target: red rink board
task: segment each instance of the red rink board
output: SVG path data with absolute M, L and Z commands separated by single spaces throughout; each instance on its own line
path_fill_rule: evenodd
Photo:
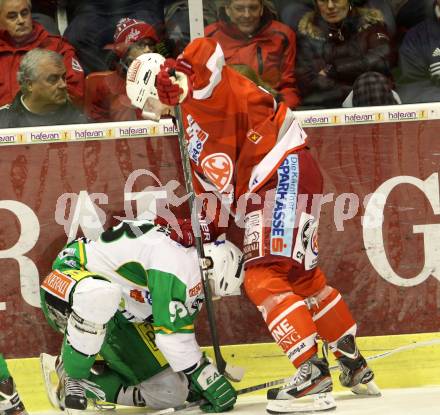
M 323 205 L 320 223 L 320 263 L 330 282 L 342 292 L 358 322 L 360 335 L 377 335 L 437 331 L 440 326 L 439 300 L 440 258 L 439 204 L 438 179 L 440 147 L 437 137 L 440 121 L 413 122 L 314 128 L 308 130 L 311 150 L 320 163 L 325 179 L 325 192 L 332 201 Z M 38 299 L 38 282 L 49 272 L 52 261 L 67 239 L 63 223 L 74 217 L 75 195 L 87 193 L 97 204 L 101 221 L 106 227 L 116 222 L 113 216 L 125 216 L 124 209 L 130 206 L 136 213 L 135 202 L 124 200 L 124 187 L 131 173 L 137 169 L 147 169 L 155 174 L 164 185 L 174 179 L 183 184 L 174 190 L 177 196 L 185 195 L 177 141 L 173 136 L 152 138 L 8 146 L 1 148 L 0 159 L 3 176 L 0 203 L 0 349 L 8 358 L 37 356 L 41 351 L 56 352 L 61 340 L 47 325 L 36 303 Z M 216 306 L 221 343 L 228 344 L 271 340 L 259 314 L 243 296 L 220 301 Z M 379 188 L 387 192 L 384 210 L 383 249 L 376 233 L 364 240 L 361 218 L 365 213 L 364 198 Z M 349 192 L 353 201 L 358 196 L 360 207 L 353 218 L 342 222 L 339 205 Z M 141 173 L 130 192 L 138 192 L 147 187 L 157 190 L 158 184 L 154 178 Z M 201 344 L 210 344 L 208 329 L 203 312 L 198 324 Z M 368 258 L 366 247 L 375 254 Z

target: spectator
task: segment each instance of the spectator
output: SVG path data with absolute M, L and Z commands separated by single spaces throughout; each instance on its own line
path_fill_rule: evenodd
M 398 94 L 393 89 L 392 91 L 391 82 L 383 74 L 376 72 L 366 72 L 358 77 L 354 83 L 353 89 L 342 104 L 343 107 L 379 106 L 384 105 L 392 105 L 401 104 L 401 100 Z
M 288 25 L 297 33 L 299 22 L 304 15 L 315 8 L 315 0 L 273 0 L 276 6 L 277 12 L 282 22 Z M 393 36 L 395 32 L 395 21 L 392 6 L 388 3 L 394 0 L 352 0 L 351 3 L 354 6 L 360 6 L 376 8 L 382 12 L 386 25 L 391 36 Z
M 390 3 L 394 0 L 352 0 L 352 4 L 353 6 L 373 8 L 378 10 L 382 13 L 387 29 L 389 35 L 391 39 L 394 39 L 396 32 L 396 22 L 394 13 L 392 5 Z
M 381 73 L 391 79 L 392 51 L 391 42 L 381 12 L 376 9 L 352 6 L 349 0 L 316 0 L 316 9 L 304 15 L 299 24 L 298 37 L 298 48 L 297 71 L 298 83 L 303 96 L 303 104 L 327 108 L 340 106 L 351 90 L 356 79 L 365 72 L 373 71 Z
M 66 83 L 66 69 L 61 55 L 53 51 L 37 48 L 26 54 L 21 61 L 17 75 L 17 79 L 20 86 L 20 90 L 11 105 L 3 107 L 0 111 L 0 128 L 8 128 L 83 123 L 87 122 L 85 116 L 81 114 L 77 108 L 71 104 L 68 98 Z
M 125 18 L 120 20 L 116 28 L 113 45 L 111 46 L 116 55 L 118 61 L 114 71 L 96 72 L 87 76 L 86 81 L 85 104 L 85 111 L 87 116 L 95 121 L 101 122 L 118 121 L 124 121 L 142 119 L 142 112 L 133 108 L 126 94 L 125 81 L 127 69 L 133 60 L 142 54 L 160 49 L 162 55 L 167 53 L 162 47 L 158 46 L 159 39 L 157 34 L 153 27 L 144 22 L 133 19 Z M 163 42 L 160 46 L 164 46 Z
M 440 0 L 435 0 L 433 5 L 434 13 L 422 22 L 410 29 L 405 36 L 401 45 L 399 53 L 399 60 L 400 76 L 398 79 L 398 92 L 402 99 L 403 103 L 427 102 L 440 101 Z
M 167 36 L 176 44 L 177 50 L 179 54 L 190 41 L 189 13 L 188 4 L 188 0 L 164 0 L 164 18 Z M 204 26 L 211 24 L 217 20 L 217 8 L 216 3 L 221 0 L 203 0 L 203 14 Z
M 220 20 L 205 29 L 205 35 L 216 40 L 221 45 L 227 64 L 245 64 L 254 69 L 261 78 L 281 94 L 283 99 L 289 107 L 294 108 L 299 104 L 299 94 L 296 86 L 295 71 L 296 37 L 294 32 L 286 25 L 274 20 L 267 7 L 263 5 L 263 0 L 226 0 L 225 7 L 220 9 Z
M 64 34 L 71 44 L 75 47 L 86 74 L 96 71 L 104 71 L 109 69 L 106 63 L 106 53 L 103 47 L 113 41 L 114 29 L 121 18 L 128 17 L 143 21 L 156 27 L 163 24 L 163 0 L 72 0 L 68 2 L 67 12 L 70 22 Z
M 34 0 L 32 6 L 32 20 L 36 21 L 42 25 L 50 34 L 60 35 L 59 29 L 56 21 L 55 20 L 57 13 L 57 9 L 58 7 L 57 3 L 62 0 Z
M 431 14 L 432 10 L 432 0 L 387 0 L 394 14 L 396 21 L 397 26 L 401 29 L 406 30 L 414 26 L 427 18 Z
M 274 0 L 276 5 L 279 17 L 282 22 L 288 25 L 296 32 L 298 28 L 298 24 L 300 20 L 304 15 L 306 13 L 314 9 L 314 0 Z
M 78 104 L 82 102 L 84 85 L 84 73 L 76 57 L 75 51 L 72 46 L 61 37 L 49 34 L 39 23 L 32 21 L 31 14 L 31 0 L 0 0 L 0 106 L 11 103 L 19 88 L 15 75 L 19 67 L 22 56 L 27 52 L 36 48 L 41 48 L 51 50 L 61 54 L 64 58 L 64 63 L 67 70 L 67 89 L 72 99 Z

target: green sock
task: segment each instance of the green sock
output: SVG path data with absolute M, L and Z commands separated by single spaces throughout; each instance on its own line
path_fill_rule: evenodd
M 6 362 L 1 353 L 0 356 L 0 381 L 2 381 L 8 379 L 10 376 L 10 374 L 8 370 Z
M 96 355 L 87 356 L 73 349 L 73 348 L 67 341 L 66 336 L 63 341 L 62 352 L 62 356 L 64 368 L 68 376 L 75 379 L 88 379 L 90 375 L 90 370 L 93 365 L 95 361 Z

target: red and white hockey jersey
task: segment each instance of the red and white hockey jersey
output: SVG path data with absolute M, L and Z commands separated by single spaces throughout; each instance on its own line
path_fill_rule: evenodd
M 181 57 L 193 70 L 191 81 L 193 88 L 192 94 L 181 105 L 192 168 L 195 173 L 194 186 L 197 193 L 214 190 L 229 196 L 236 202 L 240 197 L 250 191 L 255 192 L 274 172 L 288 154 L 304 147 L 306 135 L 297 122 L 293 114 L 284 103 L 277 104 L 271 95 L 231 68 L 225 65 L 224 55 L 219 44 L 211 39 L 201 38 L 193 41 L 186 47 Z

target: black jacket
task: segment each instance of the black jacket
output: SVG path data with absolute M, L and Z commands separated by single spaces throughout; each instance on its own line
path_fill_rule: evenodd
M 88 123 L 87 118 L 74 105 L 69 102 L 60 107 L 57 111 L 48 114 L 40 115 L 32 113 L 24 107 L 21 101 L 21 91 L 15 97 L 12 103 L 0 109 L 0 128 L 30 127 L 35 126 L 60 125 L 71 124 L 79 124 Z
M 401 74 L 398 83 L 398 92 L 402 99 L 403 103 L 428 102 L 435 102 L 440 100 L 440 84 L 437 77 L 431 78 L 430 65 L 435 64 L 440 64 L 440 20 L 437 16 L 432 16 L 410 29 L 406 34 L 400 47 L 399 54 L 399 61 Z
M 339 106 L 352 88 L 353 83 L 362 73 L 370 71 L 380 72 L 389 78 L 393 59 L 392 46 L 382 14 L 379 10 L 371 8 L 362 8 L 354 7 L 349 14 L 338 27 L 332 27 L 326 23 L 316 11 L 308 12 L 300 21 L 297 34 L 298 40 L 297 63 L 296 67 L 297 81 L 304 98 L 304 104 L 313 104 L 325 107 Z M 327 76 L 318 75 L 322 69 L 326 72 Z

